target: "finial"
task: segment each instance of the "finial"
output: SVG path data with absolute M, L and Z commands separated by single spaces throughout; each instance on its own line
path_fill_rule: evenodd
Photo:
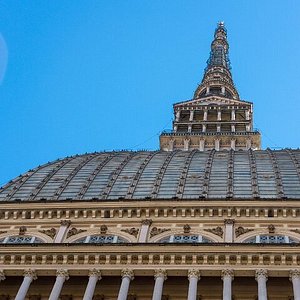
M 224 21 L 219 21 L 218 23 L 218 27 L 224 27 L 225 23 L 224 25 Z

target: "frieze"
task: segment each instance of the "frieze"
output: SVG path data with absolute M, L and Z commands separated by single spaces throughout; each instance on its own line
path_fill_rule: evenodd
M 54 238 L 56 234 L 57 230 L 56 229 L 52 227 L 51 229 L 39 230 L 39 232 L 44 234 L 52 238 Z
M 172 229 L 163 228 L 153 227 L 150 232 L 150 238 L 151 238 L 157 235 L 167 231 L 169 231 Z
M 218 236 L 223 237 L 224 231 L 223 233 L 223 228 L 219 226 L 214 228 L 208 229 L 203 229 L 206 231 L 214 234 Z
M 244 234 L 255 230 L 253 229 L 245 228 L 241 226 L 239 226 L 239 227 L 235 229 L 235 233 L 236 237 L 238 237 Z
M 85 232 L 88 230 L 78 229 L 74 227 L 70 229 L 67 234 L 67 238 L 71 237 L 72 236 L 76 235 L 83 232 Z
M 135 236 L 133 237 L 137 237 L 139 232 L 139 229 L 134 227 L 126 229 L 122 229 L 121 231 L 129 234 Z

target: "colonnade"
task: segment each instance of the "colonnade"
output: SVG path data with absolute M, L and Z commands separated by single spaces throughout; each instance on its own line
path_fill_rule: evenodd
M 258 300 L 268 300 L 267 291 L 268 270 L 264 269 L 258 269 L 255 273 L 255 278 L 257 282 L 257 288 Z M 56 279 L 48 300 L 58 300 L 65 281 L 69 280 L 69 273 L 64 268 L 56 271 Z M 155 282 L 152 296 L 152 300 L 161 300 L 162 298 L 164 282 L 167 278 L 167 271 L 163 269 L 154 270 L 154 278 Z M 30 269 L 23 272 L 24 278 L 15 298 L 15 300 L 24 300 L 32 282 L 37 279 L 37 273 L 33 270 Z M 117 300 L 125 300 L 127 299 L 130 283 L 134 278 L 134 271 L 130 269 L 125 269 L 121 271 L 122 279 Z M 101 279 L 101 270 L 93 269 L 89 271 L 89 279 L 84 293 L 83 300 L 92 300 L 97 282 L 97 281 Z M 223 300 L 232 300 L 232 282 L 234 279 L 234 271 L 230 269 L 221 270 L 221 275 L 223 282 Z M 197 290 L 198 282 L 200 279 L 200 270 L 196 269 L 190 269 L 188 272 L 189 285 L 188 290 L 187 300 L 197 300 Z M 300 269 L 290 270 L 290 277 L 293 287 L 294 300 L 300 300 Z M 0 282 L 6 279 L 4 272 L 0 270 Z

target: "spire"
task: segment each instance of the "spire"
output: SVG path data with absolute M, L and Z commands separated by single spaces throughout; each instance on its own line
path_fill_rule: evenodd
M 202 98 L 214 95 L 227 98 L 239 99 L 239 96 L 232 79 L 230 62 L 229 57 L 229 45 L 227 41 L 227 31 L 225 27 L 224 22 L 219 22 L 215 31 L 214 35 L 214 39 L 211 44 L 211 49 L 209 59 L 207 60 L 207 64 L 202 81 L 195 92 L 194 98 Z

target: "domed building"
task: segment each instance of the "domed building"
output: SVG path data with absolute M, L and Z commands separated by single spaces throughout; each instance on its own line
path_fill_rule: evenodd
M 42 165 L 10 181 L 0 191 L 0 299 L 100 300 L 144 300 L 148 299 L 159 300 L 256 300 L 300 300 L 300 150 L 261 150 L 260 133 L 253 128 L 253 103 L 240 99 L 232 78 L 226 29 L 222 21 L 216 28 L 210 54 L 201 84 L 197 87 L 193 99 L 174 104 L 173 129 L 160 134 L 160 151 L 139 151 L 103 152 L 72 156 Z

